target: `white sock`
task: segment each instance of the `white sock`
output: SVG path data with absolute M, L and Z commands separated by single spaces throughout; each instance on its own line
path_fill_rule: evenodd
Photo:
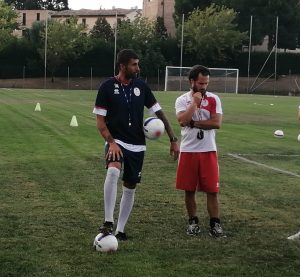
M 110 167 L 107 169 L 107 173 L 106 178 L 104 184 L 104 196 L 105 216 L 105 221 L 114 222 L 114 217 L 113 219 L 115 204 L 116 203 L 117 189 L 118 179 L 120 174 L 120 170 L 114 167 Z
M 133 207 L 135 195 L 135 190 L 137 189 L 129 189 L 123 186 L 123 192 L 120 204 L 120 209 L 117 227 L 116 229 L 116 233 L 119 232 L 124 232 L 124 229 L 129 217 Z

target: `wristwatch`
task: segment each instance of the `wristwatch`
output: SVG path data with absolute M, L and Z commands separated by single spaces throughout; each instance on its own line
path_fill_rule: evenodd
M 191 120 L 189 124 L 190 126 L 190 128 L 194 128 L 194 125 L 195 121 L 193 120 Z
M 177 142 L 178 141 L 177 137 L 174 136 L 170 138 L 170 142 Z

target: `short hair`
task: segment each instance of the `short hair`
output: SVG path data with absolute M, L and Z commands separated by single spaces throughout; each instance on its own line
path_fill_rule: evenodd
M 120 51 L 117 56 L 117 64 L 118 68 L 121 64 L 127 65 L 131 59 L 138 59 L 138 57 L 136 53 L 131 49 L 124 49 Z
M 189 76 L 188 77 L 191 82 L 191 80 L 195 80 L 199 77 L 198 76 L 200 72 L 203 76 L 209 76 L 211 75 L 210 71 L 207 67 L 200 65 L 194 65 L 191 69 L 189 73 Z

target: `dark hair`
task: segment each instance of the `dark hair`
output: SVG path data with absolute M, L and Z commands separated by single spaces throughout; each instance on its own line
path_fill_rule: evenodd
M 189 75 L 188 77 L 191 82 L 191 80 L 195 80 L 199 77 L 198 76 L 200 72 L 203 76 L 210 76 L 211 74 L 209 69 L 208 68 L 201 65 L 194 65 L 191 70 L 190 69 Z
M 117 56 L 117 65 L 119 68 L 120 64 L 122 64 L 127 65 L 131 59 L 138 59 L 138 57 L 136 53 L 131 49 L 124 49 L 120 51 Z

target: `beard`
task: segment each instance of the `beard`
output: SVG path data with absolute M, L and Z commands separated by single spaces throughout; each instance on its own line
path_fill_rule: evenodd
M 193 92 L 195 93 L 196 92 L 200 92 L 202 95 L 203 97 L 206 93 L 206 89 L 198 89 L 197 86 L 194 85 L 192 88 Z
M 206 89 L 200 89 L 200 93 L 202 94 L 203 97 L 206 93 Z
M 132 79 L 137 78 L 138 74 L 137 72 L 126 72 L 125 74 L 125 78 L 128 80 Z

